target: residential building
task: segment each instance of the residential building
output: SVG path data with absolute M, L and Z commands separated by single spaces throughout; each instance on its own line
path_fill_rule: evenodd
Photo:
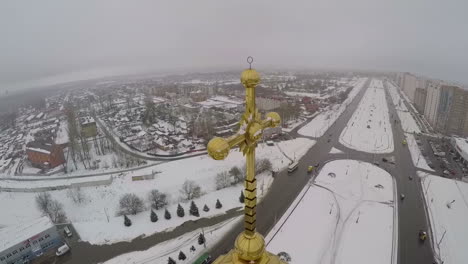
M 87 138 L 91 137 L 95 137 L 97 134 L 97 130 L 96 123 L 93 117 L 87 116 L 80 118 L 81 135 Z
M 65 163 L 65 160 L 62 148 L 58 145 L 52 142 L 32 141 L 27 144 L 26 148 L 26 152 L 29 160 L 33 166 L 45 169 L 53 168 Z
M 281 100 L 278 100 L 273 98 L 261 97 L 257 97 L 256 100 L 256 105 L 260 111 L 270 111 L 277 108 L 281 106 Z
M 420 77 L 417 81 L 414 96 L 414 104 L 418 112 L 422 114 L 424 113 L 425 106 L 427 94 L 427 86 L 429 82 L 428 80 L 421 78 Z
M 416 87 L 418 86 L 418 78 L 415 76 L 409 73 L 402 73 L 401 77 L 399 79 L 399 85 L 402 89 L 403 91 L 408 97 L 414 103 Z
M 453 135 L 468 136 L 468 120 L 467 116 L 468 110 L 468 91 L 457 86 L 453 85 L 442 85 L 441 87 L 439 103 L 437 114 L 437 121 L 436 128 L 441 132 L 448 135 Z
M 441 85 L 439 81 L 429 81 L 427 82 L 426 91 L 426 99 L 424 111 L 424 115 L 429 123 L 432 127 L 436 127 L 438 108 L 439 104 L 440 92 L 440 85 Z
M 54 250 L 63 244 L 62 239 L 59 235 L 55 226 L 48 217 L 45 216 L 29 222 L 18 224 L 11 226 L 4 227 L 0 229 L 0 264 L 23 263 L 30 263 L 35 259 L 43 255 L 54 254 L 53 251 Z

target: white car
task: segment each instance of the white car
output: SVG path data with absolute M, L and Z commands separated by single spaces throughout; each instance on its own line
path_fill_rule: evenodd
M 65 254 L 66 253 L 70 250 L 70 248 L 65 242 L 63 245 L 58 248 L 56 252 L 56 256 L 60 256 Z

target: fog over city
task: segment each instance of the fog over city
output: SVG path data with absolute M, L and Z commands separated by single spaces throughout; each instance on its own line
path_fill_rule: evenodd
M 4 1 L 0 5 L 0 30 L 2 37 L 0 44 L 0 89 L 12 90 L 50 83 L 114 75 L 166 71 L 218 71 L 228 69 L 239 69 L 246 66 L 245 57 L 249 55 L 255 56 L 255 66 L 260 69 L 273 68 L 287 69 L 310 68 L 406 71 L 452 81 L 467 83 L 468 55 L 465 49 L 468 45 L 468 36 L 465 32 L 468 21 L 466 1 L 387 1 L 381 0 L 335 1 L 153 1 Z

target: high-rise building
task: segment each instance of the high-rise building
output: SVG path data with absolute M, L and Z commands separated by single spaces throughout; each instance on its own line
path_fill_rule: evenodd
M 399 79 L 399 85 L 402 89 L 403 91 L 412 102 L 414 102 L 416 88 L 418 84 L 418 78 L 412 74 L 410 73 L 402 73 Z
M 427 82 L 426 91 L 426 100 L 424 110 L 424 115 L 431 126 L 434 127 L 436 126 L 437 118 L 437 113 L 439 104 L 440 90 L 440 82 L 438 81 L 429 81 Z
M 468 120 L 467 116 L 468 110 L 468 91 L 464 89 L 454 85 L 442 85 L 440 88 L 440 93 L 439 104 L 437 112 L 437 119 L 436 128 L 441 132 L 448 135 L 453 135 L 468 136 Z

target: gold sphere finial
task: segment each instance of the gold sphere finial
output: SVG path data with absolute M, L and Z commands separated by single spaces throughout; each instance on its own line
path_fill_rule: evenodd
M 266 118 L 271 120 L 273 127 L 277 127 L 280 124 L 281 120 L 281 119 L 278 113 L 274 112 L 270 112 L 266 114 Z
M 264 239 L 262 235 L 256 232 L 252 235 L 247 235 L 244 231 L 236 238 L 235 245 L 235 249 L 237 254 L 242 260 L 249 261 L 254 261 L 260 259 L 264 255 L 265 251 L 265 243 Z
M 251 68 L 251 65 L 253 61 L 253 59 L 250 55 L 247 59 L 247 61 L 249 64 L 249 69 L 244 70 L 241 75 L 241 82 L 244 86 L 246 88 L 255 88 L 255 87 L 260 81 L 260 77 L 259 73 L 255 70 Z
M 217 160 L 222 160 L 226 158 L 228 156 L 230 148 L 228 141 L 226 139 L 218 137 L 211 139 L 208 144 L 207 147 L 208 154 L 214 159 Z

